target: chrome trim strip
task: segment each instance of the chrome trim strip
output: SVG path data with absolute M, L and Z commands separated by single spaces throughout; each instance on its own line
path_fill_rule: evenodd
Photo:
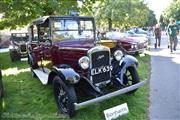
M 131 86 L 118 90 L 108 94 L 104 95 L 100 97 L 95 98 L 84 102 L 78 103 L 74 103 L 75 109 L 76 110 L 80 109 L 92 104 L 98 103 L 102 101 L 107 100 L 113 97 L 126 93 L 136 89 L 150 82 L 148 81 L 150 80 L 147 80 L 140 82 Z
M 59 50 L 65 50 L 63 49 L 74 50 L 81 50 L 88 51 L 88 48 L 81 48 L 69 47 L 60 47 Z

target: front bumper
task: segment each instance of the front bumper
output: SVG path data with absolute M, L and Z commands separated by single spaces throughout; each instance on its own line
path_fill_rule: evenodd
M 27 55 L 27 52 L 19 52 L 21 58 L 27 57 L 28 53 Z
M 136 84 L 130 86 L 119 90 L 113 92 L 102 96 L 97 98 L 92 99 L 84 102 L 78 103 L 74 103 L 75 109 L 76 110 L 83 108 L 89 105 L 101 102 L 105 100 L 107 100 L 113 97 L 126 93 L 136 89 L 148 83 L 148 80 L 147 80 L 140 82 Z

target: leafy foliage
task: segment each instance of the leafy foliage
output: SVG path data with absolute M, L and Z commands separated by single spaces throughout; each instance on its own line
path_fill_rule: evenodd
M 84 5 L 82 13 L 86 15 L 94 15 L 96 18 L 98 26 L 103 26 L 110 29 L 117 27 L 126 27 L 139 26 L 150 25 L 155 24 L 156 20 L 155 19 L 155 15 L 153 15 L 152 11 L 150 11 L 146 4 L 143 3 L 143 1 L 135 0 L 100 0 L 96 2 L 94 1 L 83 2 Z M 88 5 L 90 6 L 92 7 L 88 7 Z
M 144 0 L 76 0 L 37 0 L 30 0 L 32 1 L 26 0 L 3 0 L 1 1 L 0 2 L 0 13 L 4 13 L 4 18 L 0 20 L 0 29 L 9 28 L 13 29 L 19 26 L 27 25 L 32 20 L 41 16 L 50 15 L 68 15 L 70 10 L 74 10 L 79 11 L 80 15 L 84 15 L 95 16 L 97 21 L 98 26 L 102 26 L 106 28 L 124 27 L 141 26 L 150 25 L 154 24 L 155 18 L 155 17 L 152 12 L 143 1 Z M 78 2 L 77 1 L 83 2 L 81 7 L 78 6 Z
M 164 10 L 163 16 L 165 20 L 164 20 L 166 23 L 167 25 L 169 20 L 171 18 L 177 19 L 175 20 L 180 20 L 180 0 L 173 0 L 173 1 L 165 11 Z
M 151 10 L 149 12 L 148 21 L 146 22 L 146 26 L 154 26 L 157 22 L 157 20 L 156 20 L 154 12 Z
M 162 16 L 161 14 L 159 22 L 161 23 L 161 26 L 164 31 L 166 25 L 168 22 L 169 21 L 165 21 L 163 14 Z
M 66 0 L 37 0 L 30 0 L 32 1 L 26 0 L 3 0 L 1 1 L 0 2 L 0 13 L 4 13 L 4 17 L 1 21 L 0 19 L 0 29 L 9 28 L 15 28 L 18 26 L 26 25 L 32 20 L 38 17 L 48 15 L 68 15 L 69 11 L 73 9 L 77 10 L 77 2 L 73 0 L 68 1 Z

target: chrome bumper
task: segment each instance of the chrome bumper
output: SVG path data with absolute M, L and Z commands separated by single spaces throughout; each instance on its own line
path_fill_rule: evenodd
M 78 103 L 74 103 L 75 109 L 76 110 L 80 109 L 87 106 L 91 104 L 97 103 L 111 98 L 125 93 L 129 92 L 138 88 L 148 83 L 148 80 L 146 80 L 141 82 L 140 82 L 131 86 L 118 90 L 108 94 L 104 95 L 100 97 L 89 100 L 84 102 Z

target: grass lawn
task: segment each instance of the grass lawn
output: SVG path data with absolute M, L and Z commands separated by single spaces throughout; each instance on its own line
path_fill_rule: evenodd
M 1 101 L 0 116 L 0 120 L 16 119 L 20 119 L 24 120 L 26 119 L 31 120 L 43 120 L 70 119 L 60 114 L 58 114 L 53 94 L 51 85 L 43 86 L 38 79 L 32 77 L 29 67 L 26 61 L 20 61 L 13 63 L 10 60 L 9 53 L 0 53 L 0 69 L 2 69 L 3 75 L 3 80 L 5 91 L 5 96 Z M 138 90 L 135 94 L 129 95 L 131 94 L 125 94 L 97 104 L 86 107 L 75 112 L 77 113 L 73 120 L 100 120 L 105 119 L 103 112 L 104 110 L 127 102 L 129 109 L 129 113 L 118 119 L 123 120 L 146 120 L 148 117 L 148 105 L 149 89 L 148 84 Z M 139 71 L 140 79 L 143 80 L 148 79 L 150 74 L 150 56 L 146 55 L 145 57 L 137 57 L 139 61 Z

